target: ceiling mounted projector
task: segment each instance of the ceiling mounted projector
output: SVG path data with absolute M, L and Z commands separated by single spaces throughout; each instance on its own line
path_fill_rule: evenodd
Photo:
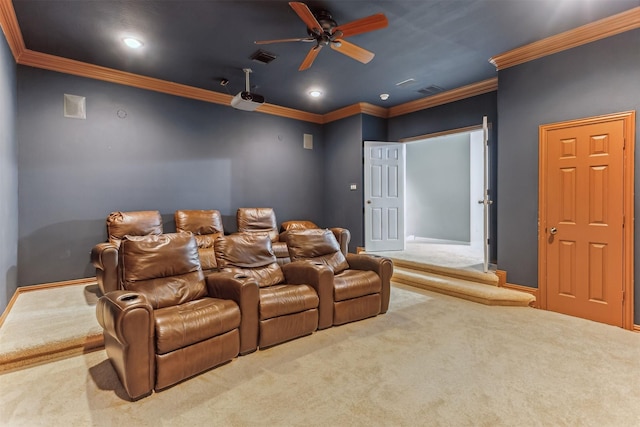
M 247 111 L 254 111 L 260 106 L 264 104 L 265 100 L 263 96 L 250 92 L 250 84 L 249 75 L 253 70 L 246 68 L 242 70 L 246 73 L 245 74 L 246 85 L 245 86 L 246 90 L 239 93 L 231 100 L 231 106 L 237 109 Z

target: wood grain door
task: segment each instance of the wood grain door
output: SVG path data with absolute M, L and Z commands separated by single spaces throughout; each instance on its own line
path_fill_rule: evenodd
M 613 325 L 623 326 L 624 320 L 625 262 L 625 132 L 627 128 L 624 117 L 598 120 L 584 120 L 545 128 L 543 138 L 545 158 L 541 159 L 545 166 L 544 188 L 545 194 L 541 196 L 541 209 L 545 209 L 544 222 L 541 226 L 542 245 L 546 245 L 545 265 L 546 309 Z

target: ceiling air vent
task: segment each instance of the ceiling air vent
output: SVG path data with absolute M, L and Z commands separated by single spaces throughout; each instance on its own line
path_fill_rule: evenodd
M 277 58 L 275 54 L 268 52 L 265 51 L 260 49 L 253 53 L 250 57 L 252 60 L 263 64 L 267 64 L 271 62 Z
M 444 91 L 444 88 L 441 87 L 436 85 L 431 85 L 429 86 L 418 90 L 418 92 L 426 96 L 434 95 L 435 94 Z

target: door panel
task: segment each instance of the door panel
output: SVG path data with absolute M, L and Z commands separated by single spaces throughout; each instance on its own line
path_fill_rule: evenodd
M 585 124 L 549 130 L 546 135 L 546 191 L 546 228 L 547 242 L 546 261 L 547 309 L 615 325 L 622 326 L 623 314 L 623 276 L 624 158 L 624 125 L 622 120 L 593 124 Z
M 404 250 L 404 167 L 405 163 L 404 144 L 398 143 L 372 142 L 367 141 L 364 145 L 365 159 L 364 171 L 365 185 L 364 192 L 365 202 L 364 206 L 365 214 L 365 250 L 370 251 Z

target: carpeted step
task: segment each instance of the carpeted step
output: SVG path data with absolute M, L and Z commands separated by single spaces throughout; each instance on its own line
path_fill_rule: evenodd
M 392 257 L 391 258 L 395 267 L 399 267 L 412 270 L 460 279 L 494 286 L 498 286 L 499 280 L 498 276 L 492 271 L 485 273 L 481 271 L 477 270 L 450 267 L 435 265 L 424 262 L 420 262 Z
M 395 282 L 417 287 L 444 294 L 488 305 L 515 306 L 528 306 L 535 301 L 535 297 L 530 294 L 496 286 L 428 272 L 416 270 L 394 264 L 394 273 L 392 279 Z

